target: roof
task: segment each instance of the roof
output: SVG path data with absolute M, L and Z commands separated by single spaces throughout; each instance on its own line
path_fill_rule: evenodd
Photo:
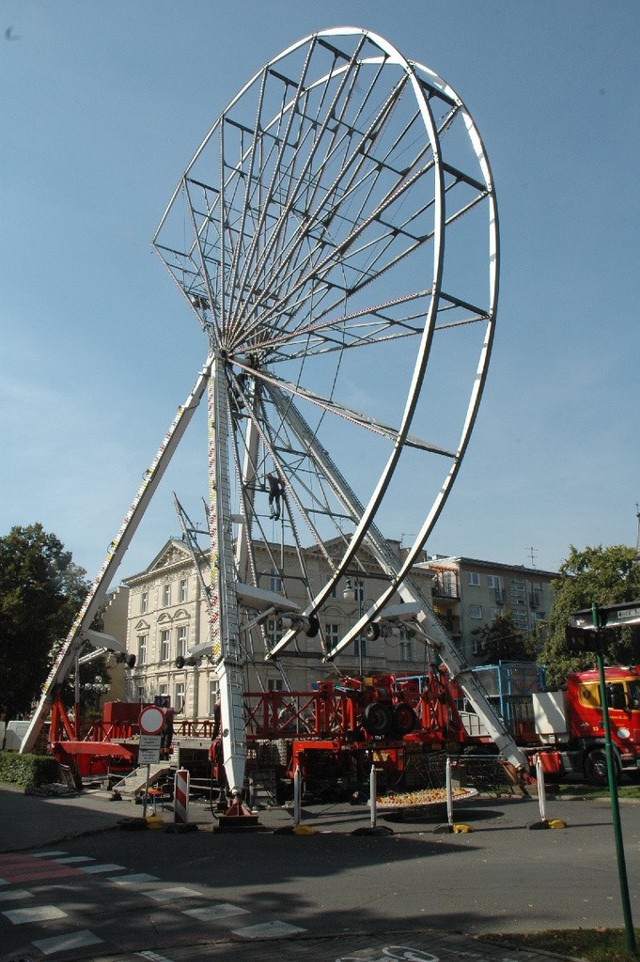
M 511 565 L 501 562 L 495 562 L 487 560 L 471 558 L 463 556 L 437 556 L 420 563 L 417 567 L 444 567 L 454 565 L 461 568 L 476 567 L 505 571 L 521 573 L 530 577 L 541 576 L 551 578 L 561 577 L 558 572 L 520 565 Z

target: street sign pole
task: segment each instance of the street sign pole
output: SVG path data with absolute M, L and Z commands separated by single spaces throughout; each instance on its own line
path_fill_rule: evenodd
M 592 622 L 596 637 L 596 658 L 598 667 L 600 686 L 600 699 L 602 708 L 609 791 L 620 889 L 624 920 L 627 947 L 632 954 L 637 954 L 635 934 L 633 925 L 620 815 L 616 768 L 614 759 L 606 685 L 603 651 L 603 633 L 601 629 L 601 616 L 597 605 L 592 603 Z
M 143 818 L 146 818 L 151 764 L 157 764 L 160 757 L 161 733 L 166 721 L 165 711 L 156 706 L 148 706 L 141 711 L 139 718 L 139 727 L 140 731 L 139 740 L 138 762 L 146 763 L 146 774 L 143 804 Z
M 147 764 L 146 769 L 146 775 L 144 796 L 143 803 L 143 818 L 146 818 L 147 809 L 148 801 L 148 796 L 150 773 L 150 764 Z

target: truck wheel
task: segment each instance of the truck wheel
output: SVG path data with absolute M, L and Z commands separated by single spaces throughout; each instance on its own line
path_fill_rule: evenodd
M 606 753 L 605 748 L 596 748 L 587 755 L 584 762 L 584 771 L 587 782 L 592 785 L 599 786 L 607 785 L 608 779 Z M 614 754 L 614 761 L 616 777 L 616 781 L 619 782 L 621 778 L 621 773 L 619 765 Z
M 404 703 L 398 703 L 393 710 L 393 728 L 394 732 L 400 735 L 408 734 L 415 728 L 417 721 L 416 715 L 411 705 Z
M 363 726 L 368 733 L 374 736 L 382 736 L 388 734 L 391 730 L 393 722 L 393 716 L 392 709 L 390 705 L 373 702 L 366 707 L 363 714 Z

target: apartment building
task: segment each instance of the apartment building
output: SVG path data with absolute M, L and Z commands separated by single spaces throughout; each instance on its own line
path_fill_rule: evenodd
M 218 683 L 214 667 L 206 656 L 198 658 L 195 665 L 189 664 L 189 652 L 209 638 L 208 610 L 204 593 L 210 575 L 207 557 L 203 553 L 198 572 L 187 544 L 182 539 L 170 538 L 145 570 L 124 580 L 128 589 L 127 650 L 136 656 L 136 666 L 126 674 L 126 700 L 149 702 L 157 695 L 168 695 L 174 708 L 182 709 L 182 718 L 193 719 L 211 717 L 218 695 Z M 316 681 L 350 675 L 424 671 L 429 662 L 426 646 L 402 630 L 397 637 L 381 637 L 374 641 L 360 637 L 330 664 L 322 659 L 322 641 L 330 645 L 342 637 L 379 593 L 380 568 L 372 557 L 354 577 L 343 578 L 323 607 L 320 618 L 320 632 L 314 639 L 300 633 L 295 644 L 284 650 L 278 664 L 264 661 L 265 648 L 271 648 L 284 633 L 276 613 L 268 614 L 260 629 L 252 625 L 258 613 L 245 609 L 240 610 L 240 641 L 245 658 L 245 691 L 278 690 L 310 690 Z M 316 548 L 305 549 L 303 560 L 293 546 L 254 544 L 258 587 L 282 594 L 304 608 L 306 604 L 305 578 L 315 593 L 330 579 L 326 556 Z M 430 603 L 433 572 L 417 565 L 414 579 Z M 344 544 L 324 544 L 329 555 L 344 549 Z M 400 544 L 391 542 L 392 549 L 400 553 Z
M 457 642 L 464 657 L 470 665 L 483 663 L 482 641 L 474 631 L 492 623 L 498 614 L 509 611 L 518 629 L 525 635 L 535 636 L 540 632 L 550 612 L 554 597 L 552 582 L 560 576 L 555 572 L 464 557 L 449 557 L 433 556 L 419 566 L 433 571 L 433 607 L 449 632 Z

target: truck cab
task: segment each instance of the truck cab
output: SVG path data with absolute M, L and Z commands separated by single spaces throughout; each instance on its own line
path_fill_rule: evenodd
M 572 742 L 579 744 L 585 751 L 584 764 L 585 774 L 589 781 L 606 781 L 606 759 L 604 755 L 604 727 L 599 675 L 596 670 L 569 673 L 567 680 L 567 690 L 569 734 Z M 609 667 L 605 671 L 606 694 L 612 741 L 615 756 L 621 771 L 636 772 L 640 765 L 640 675 L 637 668 Z

